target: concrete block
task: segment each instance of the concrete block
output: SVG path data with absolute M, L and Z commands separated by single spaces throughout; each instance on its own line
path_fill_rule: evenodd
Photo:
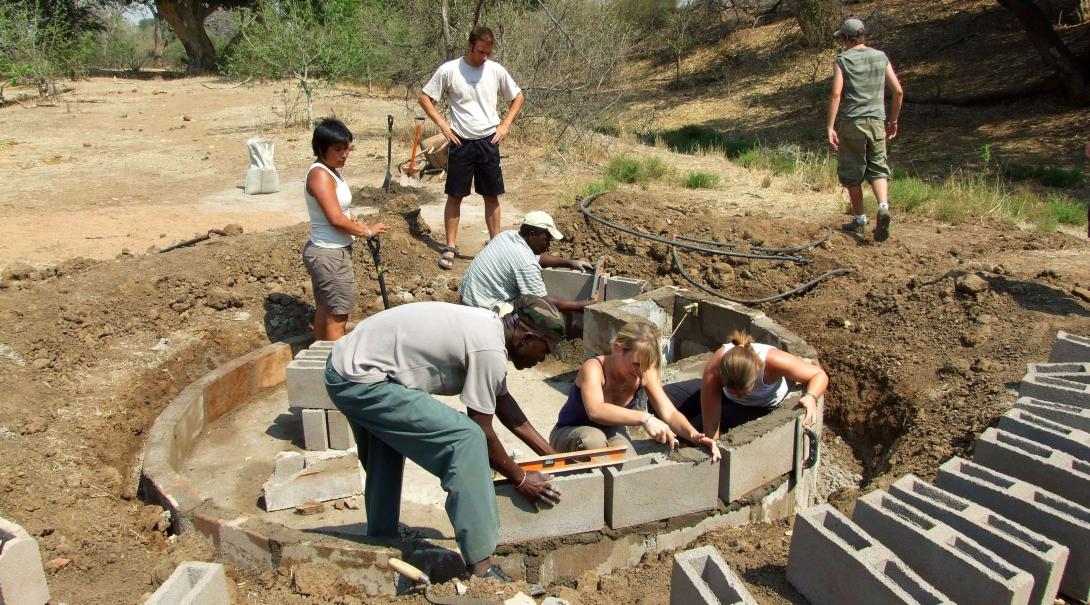
M 1031 483 L 1073 502 L 1090 508 L 1090 462 L 1077 459 L 1066 453 L 1039 443 L 1028 440 L 1002 430 L 990 428 L 983 433 L 975 444 L 974 461 L 1000 472 Z
M 1090 461 L 1090 433 L 1085 432 L 1054 422 L 1025 410 L 1013 409 L 999 419 L 998 429 L 1066 453 L 1078 460 Z
M 1064 362 L 1062 363 L 1033 363 L 1027 364 L 1027 371 L 1043 375 L 1085 373 L 1090 375 L 1090 363 L 1072 362 Z
M 336 342 L 337 341 L 317 340 L 310 345 L 309 349 L 313 350 L 322 349 L 332 349 Z
M 1067 547 L 1070 551 L 1060 584 L 1060 592 L 1083 602 L 1090 601 L 1090 510 L 1031 484 L 961 458 L 953 458 L 940 466 L 936 483 L 940 487 L 1019 523 Z
M 723 457 L 720 466 L 719 488 L 718 495 L 723 502 L 730 503 L 776 478 L 792 471 L 795 461 L 797 413 L 789 409 L 790 405 L 785 403 L 783 407 L 762 418 L 750 422 L 731 430 L 720 439 L 720 447 Z
M 329 439 L 326 415 L 327 410 L 321 409 L 302 409 L 301 413 L 304 435 L 304 439 L 305 449 L 309 451 L 321 451 L 329 449 Z
M 1069 555 L 1069 549 L 1045 536 L 1027 528 L 984 507 L 970 502 L 942 489 L 929 484 L 911 474 L 904 476 L 888 488 L 891 495 L 949 526 L 1000 557 L 1014 567 L 1028 572 L 1034 580 L 1029 602 L 1033 605 L 1052 605 L 1058 592 L 1061 576 Z
M 631 299 L 642 293 L 647 282 L 643 280 L 611 276 L 606 281 L 603 300 Z
M 673 563 L 670 592 L 670 605 L 757 605 L 756 601 L 745 587 L 743 583 L 723 559 L 719 552 L 712 545 L 675 554 Z
M 1014 409 L 1022 409 L 1053 422 L 1061 424 L 1090 434 L 1090 408 L 1085 408 L 1025 397 L 1018 399 L 1014 405 Z
M 544 268 L 542 272 L 542 279 L 549 295 L 569 300 L 584 300 L 589 298 L 592 287 L 593 273 L 589 273 L 559 268 Z
M 1024 604 L 1028 603 L 1034 579 L 1026 572 L 1012 566 L 977 543 L 943 523 L 887 493 L 876 490 L 857 500 L 852 519 L 867 533 L 892 551 L 920 576 L 959 604 L 972 605 Z
M 801 512 L 795 518 L 786 573 L 788 581 L 814 605 L 879 605 L 952 603 L 952 601 L 915 573 L 887 548 L 871 538 L 860 528 L 834 508 L 825 504 Z
M 336 409 L 329 397 L 324 384 L 324 374 L 326 362 L 322 360 L 304 358 L 294 360 L 286 369 L 286 383 L 289 405 L 294 408 Z
M 20 526 L 0 517 L 0 605 L 45 605 L 51 600 L 37 542 Z
M 1020 384 L 1019 391 L 1019 397 L 1031 397 L 1083 408 L 1090 408 L 1090 385 L 1058 378 L 1053 375 L 1042 375 L 1027 371 Z
M 334 410 L 327 410 L 326 415 L 329 449 L 338 450 L 347 450 L 355 445 L 353 434 L 347 418 L 340 411 Z
M 719 475 L 718 463 L 712 463 L 708 454 L 697 448 L 687 447 L 670 454 L 647 454 L 626 461 L 617 466 L 604 467 L 605 483 L 605 520 L 610 527 L 615 529 L 711 509 L 717 506 L 718 479 Z
M 266 512 L 291 508 L 310 500 L 325 501 L 355 496 L 363 493 L 363 474 L 355 448 L 344 451 L 310 452 L 279 452 L 274 462 L 274 471 L 263 487 Z
M 553 476 L 552 485 L 561 491 L 563 500 L 558 506 L 539 505 L 539 511 L 509 483 L 496 486 L 497 506 L 500 524 L 499 542 L 503 544 L 549 537 L 559 537 L 572 534 L 603 529 L 605 525 L 605 504 L 604 477 L 600 469 L 592 469 L 586 472 Z
M 222 564 L 188 561 L 178 566 L 168 579 L 155 592 L 145 603 L 145 605 L 225 605 L 230 603 L 224 569 Z
M 599 303 L 586 308 L 583 315 L 583 338 L 585 347 L 596 354 L 608 354 L 612 349 L 612 341 L 617 332 L 628 322 L 641 319 L 649 321 L 658 327 L 665 335 L 671 332 L 671 319 L 669 313 L 652 300 L 617 300 Z
M 1049 358 L 1049 363 L 1078 362 L 1090 362 L 1090 338 L 1068 333 L 1063 331 L 1059 331 L 1054 342 Z
M 315 360 L 328 361 L 332 348 L 312 348 L 310 349 L 305 349 L 298 352 L 294 359 L 297 360 Z

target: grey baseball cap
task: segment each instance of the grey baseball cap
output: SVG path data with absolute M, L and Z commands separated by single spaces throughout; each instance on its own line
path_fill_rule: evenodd
M 855 38 L 862 34 L 864 30 L 864 22 L 857 18 L 847 18 L 842 24 L 839 29 L 834 32 L 835 37 L 845 36 L 843 37 Z

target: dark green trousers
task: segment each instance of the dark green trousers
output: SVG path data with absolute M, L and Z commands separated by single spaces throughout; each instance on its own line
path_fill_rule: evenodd
M 348 381 L 327 364 L 325 375 L 326 388 L 334 404 L 347 418 L 353 430 L 360 459 L 366 474 L 364 494 L 368 536 L 388 538 L 397 537 L 403 474 L 406 457 L 440 479 L 442 487 L 447 494 L 445 508 L 455 532 L 455 538 L 467 564 L 476 563 L 492 555 L 498 542 L 498 517 L 495 493 L 484 434 L 480 427 L 466 415 L 443 404 L 424 392 L 406 387 L 391 381 L 363 384 Z

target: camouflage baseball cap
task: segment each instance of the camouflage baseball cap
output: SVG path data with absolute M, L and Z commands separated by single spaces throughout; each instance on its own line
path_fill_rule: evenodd
M 563 338 L 565 334 L 565 321 L 560 312 L 549 302 L 542 298 L 530 296 L 523 296 L 516 299 L 513 304 L 513 312 L 522 325 L 546 341 L 551 352 Z

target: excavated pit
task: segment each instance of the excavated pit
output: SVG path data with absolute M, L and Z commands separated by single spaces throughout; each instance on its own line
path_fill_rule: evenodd
M 261 485 L 270 479 L 278 452 L 303 450 L 306 445 L 299 410 L 291 408 L 285 380 L 291 361 L 319 354 L 297 342 L 272 344 L 219 367 L 182 391 L 158 418 L 150 433 L 143 466 L 144 498 L 170 509 L 175 531 L 198 531 L 216 547 L 218 559 L 256 569 L 316 561 L 339 566 L 345 580 L 372 594 L 393 594 L 398 586 L 386 560 L 393 556 L 410 561 L 440 581 L 460 574 L 463 568 L 443 506 L 444 495 L 437 479 L 407 461 L 402 494 L 402 531 L 399 541 L 368 540 L 364 510 L 336 509 L 328 503 L 317 514 L 299 515 L 292 507 L 267 513 Z M 495 558 L 512 576 L 543 584 L 573 580 L 591 568 L 601 573 L 637 563 L 645 554 L 682 548 L 707 531 L 787 516 L 813 503 L 819 455 L 816 445 L 802 428 L 795 392 L 779 409 L 722 436 L 723 462 L 713 466 L 699 450 L 670 454 L 636 430 L 630 430 L 640 457 L 615 467 L 575 476 L 558 475 L 570 494 L 563 523 L 552 523 L 518 502 L 504 486 L 496 489 L 501 516 L 501 544 Z M 670 339 L 665 343 L 665 381 L 697 377 L 710 351 L 726 342 L 733 329 L 746 328 L 759 340 L 816 361 L 816 353 L 798 337 L 757 311 L 673 287 L 631 296 L 632 283 L 614 287 L 616 297 L 588 308 L 581 325 L 586 353 L 607 353 L 614 333 L 626 322 L 639 317 L 656 323 Z M 547 435 L 571 385 L 578 360 L 550 360 L 532 369 L 508 372 L 509 388 L 539 431 Z M 508 450 L 529 454 L 527 447 L 500 426 L 496 430 Z M 549 277 L 550 290 L 558 288 L 557 279 L 581 290 L 578 273 Z M 625 508 L 649 491 L 662 495 Z M 456 397 L 439 397 L 444 403 L 463 410 Z

